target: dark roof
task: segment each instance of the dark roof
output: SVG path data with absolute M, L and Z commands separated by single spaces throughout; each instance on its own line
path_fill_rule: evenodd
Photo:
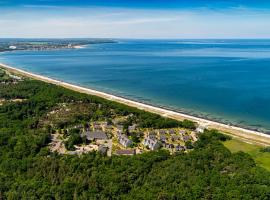
M 171 136 L 172 140 L 179 140 L 181 138 L 179 137 L 181 136 L 173 135 Z
M 156 138 L 156 135 L 154 134 L 149 134 L 149 136 L 148 137 L 153 140 L 157 139 Z
M 159 130 L 159 133 L 162 134 L 166 134 L 167 131 L 165 130 Z
M 166 148 L 172 148 L 170 149 L 174 148 L 174 145 L 173 144 L 165 143 L 164 146 Z
M 180 145 L 178 145 L 175 147 L 176 151 L 186 150 L 185 149 L 185 147 Z
M 167 139 L 166 135 L 160 135 L 160 139 L 165 139 L 166 140 Z
M 101 145 L 98 147 L 98 151 L 103 154 L 106 154 L 108 149 L 109 148 L 103 145 Z
M 105 132 L 99 131 L 95 131 L 91 132 L 85 132 L 84 135 L 86 135 L 87 139 L 90 140 L 97 139 L 104 140 L 108 139 L 108 138 Z
M 183 135 L 183 140 L 186 141 L 190 140 L 191 139 L 189 135 L 185 135 L 184 137 Z
M 135 149 L 130 150 L 120 149 L 122 150 L 117 150 L 116 153 L 118 155 L 135 155 Z

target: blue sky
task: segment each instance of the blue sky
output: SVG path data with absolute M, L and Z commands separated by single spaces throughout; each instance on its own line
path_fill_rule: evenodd
M 226 8 L 242 6 L 250 7 L 255 8 L 265 8 L 270 6 L 269 0 L 1 0 L 0 3 L 5 6 L 18 6 L 29 5 L 63 6 L 91 6 L 118 7 L 141 8 L 190 8 L 201 7 L 222 8 Z
M 91 37 L 114 38 L 223 38 L 270 38 L 270 0 L 162 0 L 56 0 L 0 0 L 0 25 L 1 29 L 0 33 L 0 37 Z

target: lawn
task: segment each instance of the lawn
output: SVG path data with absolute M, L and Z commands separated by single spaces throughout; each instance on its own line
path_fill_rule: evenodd
M 260 152 L 260 150 L 263 147 L 247 143 L 243 141 L 238 140 L 233 138 L 233 139 L 227 141 L 223 143 L 229 150 L 233 153 L 241 151 L 245 152 L 251 155 L 254 160 L 255 160 L 257 164 L 266 169 L 270 171 L 270 153 L 268 152 Z

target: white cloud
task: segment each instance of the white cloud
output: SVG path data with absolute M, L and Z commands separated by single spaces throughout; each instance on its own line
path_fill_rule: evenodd
M 127 9 L 113 8 L 96 8 L 92 7 L 80 8 L 65 8 L 61 7 L 49 8 L 31 8 L 30 7 L 17 10 L 12 9 L 6 10 L 1 10 L 0 25 L 0 37 L 96 37 L 119 38 L 270 38 L 270 13 L 256 10 L 250 10 L 243 8 L 237 8 L 230 10 L 219 11 L 203 9 L 190 11 L 153 10 Z

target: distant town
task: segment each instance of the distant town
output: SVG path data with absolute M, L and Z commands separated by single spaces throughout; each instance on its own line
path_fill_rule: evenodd
M 78 40 L 80 39 L 47 39 L 49 40 L 41 39 L 0 39 L 0 52 L 6 51 L 27 50 L 37 51 L 48 50 L 67 49 L 71 49 L 80 48 L 85 45 L 93 44 L 110 43 L 114 43 L 115 41 L 107 39 L 84 39 Z

